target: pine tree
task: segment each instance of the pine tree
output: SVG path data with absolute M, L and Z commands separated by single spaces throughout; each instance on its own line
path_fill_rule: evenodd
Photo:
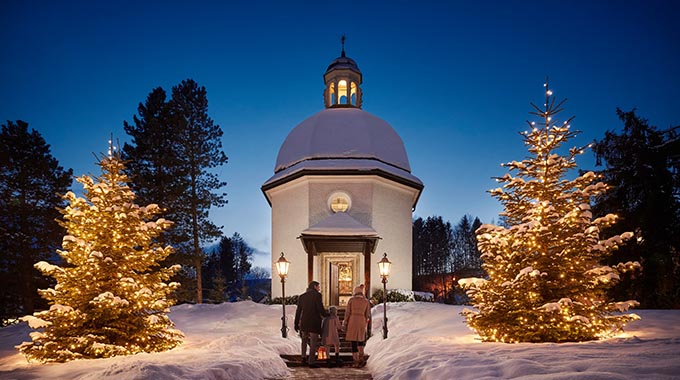
M 205 256 L 201 246 L 209 243 L 221 235 L 220 228 L 210 221 L 209 212 L 212 207 L 220 207 L 226 204 L 226 194 L 215 192 L 226 185 L 212 170 L 226 163 L 228 159 L 222 150 L 221 139 L 223 132 L 208 115 L 208 102 L 205 87 L 200 87 L 195 81 L 188 79 L 173 87 L 171 99 L 166 102 L 165 91 L 161 88 L 154 89 L 147 98 L 145 104 L 140 104 L 138 110 L 139 117 L 134 116 L 134 126 L 125 122 L 125 131 L 133 137 L 132 143 L 124 147 L 125 158 L 132 161 L 128 171 L 133 181 L 133 188 L 142 194 L 141 199 L 158 202 L 167 216 L 175 222 L 167 237 L 167 241 L 173 244 L 176 253 L 172 261 L 187 264 L 180 274 L 183 279 L 182 293 L 192 288 L 196 295 L 190 298 L 202 303 L 203 289 L 202 269 Z M 185 283 L 190 277 L 194 284 Z
M 223 236 L 220 241 L 218 248 L 219 263 L 220 271 L 228 288 L 231 288 L 238 278 L 237 273 L 237 264 L 234 252 L 234 247 L 232 243 L 232 239 L 225 236 Z
M 607 131 L 603 139 L 595 143 L 593 148 L 599 164 L 605 163 L 606 168 L 599 172 L 608 183 L 617 184 L 612 190 L 598 197 L 593 208 L 595 215 L 613 212 L 621 217 L 621 222 L 610 228 L 611 233 L 620 233 L 626 230 L 636 230 L 639 238 L 638 244 L 629 244 L 622 248 L 620 254 L 628 260 L 639 260 L 644 266 L 642 273 L 626 278 L 614 288 L 612 294 L 639 297 L 644 308 L 680 308 L 680 234 L 680 190 L 678 158 L 680 152 L 677 135 L 672 129 L 661 131 L 636 115 L 634 110 L 626 113 L 617 108 L 617 114 L 624 124 L 623 130 L 619 133 Z
M 63 169 L 50 152 L 50 147 L 36 130 L 28 131 L 28 123 L 18 120 L 3 125 L 0 134 L 0 327 L 20 316 L 34 312 L 35 303 L 41 303 L 37 291 L 38 287 L 47 286 L 46 280 L 32 265 L 39 261 L 48 259 L 59 245 L 64 232 L 55 220 L 59 215 L 56 207 L 63 207 L 65 203 L 58 194 L 66 193 L 71 184 L 72 171 Z
M 220 303 L 225 301 L 226 285 L 224 277 L 218 272 L 212 279 L 212 287 L 209 293 L 209 297 L 213 303 Z
M 172 89 L 172 98 L 169 103 L 170 117 L 179 134 L 179 139 L 176 143 L 177 155 L 182 158 L 181 169 L 187 184 L 187 188 L 177 211 L 184 217 L 178 223 L 180 228 L 189 236 L 188 251 L 196 271 L 197 302 L 202 303 L 202 263 L 204 255 L 201 244 L 208 243 L 221 236 L 220 228 L 208 219 L 210 207 L 221 207 L 227 203 L 226 194 L 214 192 L 227 185 L 209 170 L 222 166 L 227 162 L 227 157 L 222 150 L 221 138 L 223 133 L 219 125 L 214 124 L 212 119 L 208 115 L 208 101 L 205 87 L 200 87 L 192 78 L 183 81 Z
M 154 203 L 142 208 L 135 203 L 135 195 L 127 185 L 128 179 L 123 173 L 124 165 L 121 160 L 111 153 L 98 161 L 103 174 L 95 178 L 85 175 L 76 179 L 84 186 L 84 198 L 78 197 L 72 192 L 67 192 L 63 198 L 70 204 L 60 212 L 64 215 L 60 222 L 68 234 L 63 237 L 62 250 L 57 251 L 66 264 L 61 267 L 42 261 L 34 266 L 57 281 L 56 286 L 39 292 L 51 305 L 49 309 L 24 318 L 31 327 L 40 330 L 31 334 L 32 342 L 25 342 L 16 347 L 29 359 L 45 362 L 62 362 L 76 359 L 99 358 L 139 353 L 163 351 L 179 345 L 183 334 L 175 329 L 167 315 L 172 302 L 167 296 L 177 288 L 178 283 L 168 283 L 169 278 L 179 270 L 179 266 L 160 267 L 159 263 L 172 252 L 172 247 L 159 245 L 154 240 L 173 223 L 164 219 L 151 220 L 160 210 Z
M 425 274 L 424 267 L 425 254 L 426 248 L 424 236 L 424 221 L 420 216 L 417 219 L 413 220 L 412 227 L 412 263 L 413 261 L 412 269 L 413 287 L 417 289 L 417 277 Z
M 472 271 L 480 274 L 484 274 L 482 267 L 481 253 L 478 247 L 478 243 L 476 239 L 476 232 L 482 225 L 480 220 L 477 216 L 473 221 L 471 227 L 471 236 L 470 234 L 471 242 L 471 250 L 469 258 L 469 267 Z
M 452 272 L 467 275 L 481 275 L 481 260 L 479 259 L 480 253 L 478 249 L 475 232 L 481 225 L 480 219 L 476 218 L 472 219 L 472 216 L 464 215 L 454 229 L 453 236 L 454 236 L 453 245 Z
M 558 154 L 559 147 L 578 133 L 570 130 L 571 118 L 560 125 L 555 119 L 566 99 L 557 104 L 547 83 L 545 87 L 546 100 L 543 109 L 532 104 L 536 111 L 531 113 L 542 119 L 540 126 L 529 121 L 531 130 L 521 134 L 530 156 L 519 162 L 515 160 L 506 164 L 510 172 L 497 179 L 504 186 L 489 192 L 503 204 L 506 227 L 484 224 L 476 233 L 488 279 L 470 278 L 459 280 L 460 285 L 468 288 L 468 293 L 476 309 L 463 311 L 468 324 L 486 341 L 517 342 L 559 342 L 592 340 L 607 336 L 623 328 L 626 323 L 640 317 L 624 313 L 629 307 L 638 305 L 637 301 L 613 302 L 607 299 L 606 292 L 620 277 L 622 272 L 639 268 L 638 262 L 621 263 L 611 266 L 600 264 L 633 235 L 630 231 L 605 239 L 601 237 L 600 230 L 615 223 L 617 218 L 613 213 L 594 220 L 590 210 L 590 199 L 608 188 L 591 171 L 570 180 L 566 178 L 568 172 L 576 166 L 575 157 L 583 152 L 583 148 L 572 148 L 564 155 Z
M 172 125 L 165 91 L 159 87 L 152 90 L 145 102 L 138 105 L 138 115 L 133 116 L 133 124 L 124 121 L 124 130 L 132 139 L 130 144 L 126 143 L 123 148 L 122 156 L 126 163 L 125 172 L 131 179 L 130 186 L 136 195 L 136 199 L 142 204 L 157 203 L 163 210 L 163 216 L 173 221 L 177 217 L 175 210 L 188 185 L 185 178 L 179 168 L 181 161 L 176 148 L 176 142 L 180 139 L 178 130 Z M 172 245 L 190 240 L 187 235 L 178 235 L 178 229 L 172 228 L 163 234 L 162 238 Z
M 189 260 L 188 248 L 191 238 L 187 228 L 182 228 L 182 221 L 187 219 L 182 213 L 184 198 L 188 188 L 188 183 L 182 167 L 182 162 L 177 145 L 181 138 L 179 129 L 173 124 L 165 91 L 160 87 L 151 90 L 144 103 L 138 104 L 138 114 L 134 115 L 132 123 L 124 122 L 124 130 L 131 138 L 131 142 L 124 145 L 121 155 L 127 164 L 124 171 L 131 179 L 130 186 L 135 193 L 139 204 L 157 203 L 162 211 L 158 216 L 175 221 L 174 225 L 158 238 L 160 244 L 173 246 L 174 252 L 164 261 L 168 264 L 181 264 L 184 269 L 175 276 L 175 280 L 181 282 L 182 286 L 175 296 L 183 300 L 194 300 L 195 283 L 190 273 L 193 262 Z

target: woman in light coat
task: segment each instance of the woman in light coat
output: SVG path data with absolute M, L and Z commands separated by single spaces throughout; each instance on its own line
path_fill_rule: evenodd
M 364 356 L 364 348 L 366 337 L 367 326 L 370 319 L 370 303 L 364 296 L 361 286 L 354 289 L 354 294 L 347 304 L 343 325 L 346 330 L 346 335 L 345 340 L 350 341 L 352 345 L 352 353 L 354 362 L 352 366 L 357 367 L 365 365 Z

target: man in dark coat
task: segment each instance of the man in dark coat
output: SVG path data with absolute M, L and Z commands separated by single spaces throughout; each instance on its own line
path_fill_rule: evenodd
M 329 315 L 322 305 L 322 297 L 320 291 L 320 284 L 316 281 L 312 281 L 305 293 L 301 294 L 298 298 L 296 314 L 295 313 L 294 327 L 295 331 L 300 333 L 301 341 L 301 352 L 303 364 L 306 356 L 307 356 L 307 362 L 311 368 L 317 367 L 316 362 L 316 353 L 319 342 L 319 335 L 322 331 L 322 318 Z M 308 357 L 306 354 L 307 342 L 309 338 L 310 351 Z

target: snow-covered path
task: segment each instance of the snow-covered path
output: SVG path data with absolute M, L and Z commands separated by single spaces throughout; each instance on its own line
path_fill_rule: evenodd
M 623 336 L 603 341 L 556 344 L 519 344 L 481 343 L 473 332 L 468 329 L 459 313 L 464 307 L 427 303 L 389 303 L 388 307 L 389 337 L 383 341 L 381 334 L 383 309 L 381 304 L 373 308 L 373 336 L 368 342 L 366 351 L 371 356 L 367 367 L 375 380 L 510 379 L 680 379 L 680 310 L 636 310 L 643 320 L 631 323 Z M 23 324 L 0 329 L 0 379 L 33 380 L 158 380 L 287 379 L 291 374 L 279 354 L 298 354 L 299 338 L 292 330 L 287 339 L 281 338 L 280 327 L 281 306 L 241 302 L 216 305 L 182 305 L 173 307 L 170 317 L 187 336 L 182 345 L 168 352 L 46 365 L 29 363 L 12 347 L 28 338 L 29 329 Z M 286 308 L 290 327 L 296 307 Z

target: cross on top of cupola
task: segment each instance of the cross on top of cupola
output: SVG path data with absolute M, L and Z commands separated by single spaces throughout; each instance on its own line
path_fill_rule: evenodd
M 347 107 L 354 108 L 361 108 L 362 102 L 362 92 L 360 86 L 362 82 L 362 74 L 358 66 L 354 60 L 346 56 L 344 46 L 346 37 L 343 35 L 341 39 L 342 49 L 341 56 L 335 59 L 328 67 L 324 77 L 325 86 L 324 95 L 325 108 Z

